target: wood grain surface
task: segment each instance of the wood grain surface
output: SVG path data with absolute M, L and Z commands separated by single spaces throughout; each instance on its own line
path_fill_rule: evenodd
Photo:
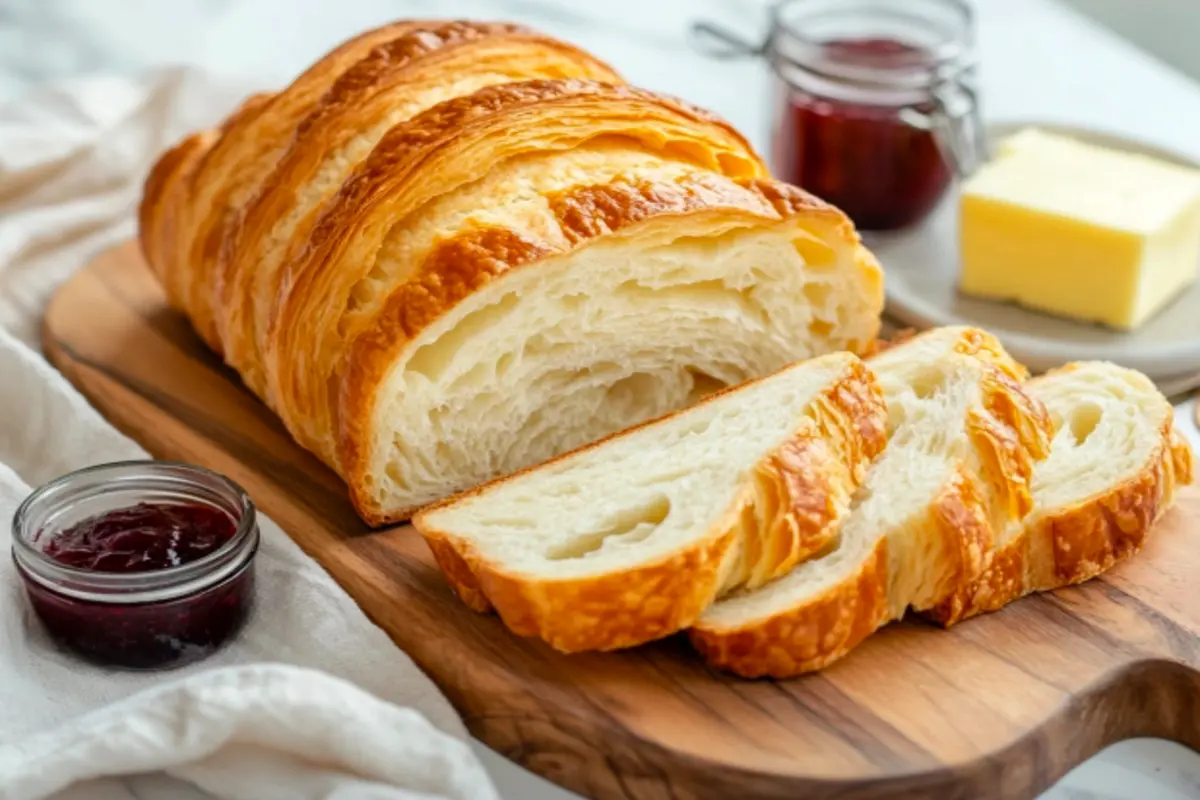
M 495 617 L 474 615 L 452 596 L 419 536 L 406 526 L 370 531 L 354 516 L 338 478 L 293 444 L 274 417 L 204 348 L 183 317 L 165 307 L 163 295 L 131 243 L 102 255 L 58 291 L 46 314 L 43 344 L 50 359 L 116 425 L 158 456 L 196 462 L 229 475 L 355 598 L 370 616 L 441 686 L 478 739 L 559 784 L 593 798 L 964 798 L 1030 798 L 1106 744 L 1132 736 L 1158 736 L 1200 746 L 1200 596 L 1194 586 L 1200 571 L 1200 494 L 1188 490 L 1138 557 L 1084 586 L 1030 598 L 946 632 L 917 622 L 890 626 L 830 670 L 790 682 L 744 681 L 710 671 L 679 638 L 621 653 L 566 656 L 510 634 Z

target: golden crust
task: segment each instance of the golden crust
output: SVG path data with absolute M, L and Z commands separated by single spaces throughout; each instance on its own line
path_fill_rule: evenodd
M 909 603 L 893 596 L 886 537 L 881 535 L 854 571 L 818 595 L 759 620 L 737 625 L 703 624 L 689 629 L 689 638 L 711 665 L 748 678 L 767 676 L 782 679 L 825 668 L 845 656 L 874 631 L 903 614 Z M 934 597 L 954 596 L 954 589 L 980 574 L 992 536 L 987 495 L 976 476 L 961 467 L 915 526 L 931 532 L 942 561 L 931 572 L 942 579 L 941 586 L 931 588 Z
M 377 45 L 421 24 L 403 21 L 366 32 L 340 45 L 315 63 L 278 94 L 254 96 L 224 122 L 218 140 L 204 153 L 190 179 L 188 190 L 168 213 L 179 215 L 175 235 L 176 253 L 173 269 L 187 276 L 184 282 L 187 311 L 194 327 L 210 347 L 223 355 L 223 347 L 215 321 L 212 303 L 215 273 L 241 205 L 252 196 L 262 178 L 268 174 L 294 134 L 297 123 L 304 118 L 342 71 L 372 50 Z
M 796 564 L 827 549 L 835 540 L 841 522 L 847 512 L 852 491 L 862 483 L 870 463 L 884 450 L 887 441 L 886 408 L 882 391 L 864 364 L 854 361 L 848 375 L 812 402 L 812 407 L 792 437 L 752 468 L 744 494 L 738 501 L 736 542 L 742 543 L 737 566 L 722 588 L 723 593 L 735 588 L 752 590 L 790 571 Z
M 845 655 L 877 628 L 904 615 L 908 609 L 946 608 L 960 601 L 961 589 L 972 584 L 985 570 L 997 530 L 1023 517 L 1031 504 L 1030 487 L 1034 463 L 1046 455 L 1051 429 L 1049 417 L 1042 405 L 1027 395 L 1005 370 L 988 362 L 999 352 L 985 348 L 981 381 L 982 403 L 966 420 L 967 435 L 978 458 L 964 461 L 918 520 L 909 523 L 923 541 L 919 557 L 933 560 L 917 586 L 890 575 L 886 532 L 882 532 L 847 576 L 814 597 L 800 597 L 765 617 L 731 622 L 703 620 L 688 633 L 694 645 L 713 665 L 745 677 L 791 677 L 828 666 Z M 985 340 L 967 335 L 959 340 L 971 346 Z M 909 559 L 898 553 L 901 566 Z
M 996 362 L 996 349 L 986 346 L 972 354 L 984 353 L 985 359 L 996 367 L 985 387 L 985 414 L 971 416 L 970 430 L 976 449 L 982 456 L 982 474 L 988 486 L 985 494 L 992 502 L 977 509 L 988 529 L 988 539 L 974 555 L 969 565 L 931 605 L 916 609 L 946 625 L 972 615 L 982 608 L 1001 601 L 1020 586 L 1024 560 L 1022 542 L 1005 536 L 1012 526 L 1019 524 L 1033 508 L 1032 485 L 1034 465 L 1048 455 L 1054 428 L 1045 407 L 1021 388 Z
M 622 649 L 661 638 L 689 626 L 713 600 L 718 584 L 719 568 L 734 540 L 732 528 L 726 528 L 691 548 L 662 561 L 633 570 L 579 581 L 540 581 L 506 573 L 484 562 L 471 565 L 478 584 L 506 625 L 519 636 L 537 636 L 561 652 Z
M 985 460 L 983 471 L 998 505 L 988 517 L 999 525 L 1007 526 L 1011 521 L 1023 519 L 1033 507 L 1032 482 L 1034 464 L 1048 456 L 1053 435 L 1053 425 L 1045 406 L 1029 394 L 993 360 L 989 360 L 990 370 L 983 387 L 985 414 L 973 414 L 969 422 L 969 433 Z
M 1195 458 L 1191 446 L 1172 425 L 1170 432 L 1169 446 L 1171 453 L 1171 469 L 1175 487 L 1190 485 L 1194 479 L 1194 472 Z
M 847 580 L 835 584 L 809 603 L 784 610 L 755 625 L 743 628 L 695 627 L 688 630 L 689 641 L 711 665 L 747 678 L 771 677 L 782 679 L 822 669 L 843 657 L 889 619 L 887 595 L 888 581 L 887 538 L 880 538 L 870 554 Z
M 186 310 L 180 283 L 185 273 L 176 266 L 172 246 L 176 236 L 175 220 L 170 212 L 176 205 L 175 195 L 189 182 L 191 174 L 199 160 L 212 145 L 219 134 L 215 131 L 201 131 L 185 138 L 164 153 L 153 166 L 145 182 L 138 210 L 139 241 L 143 255 L 164 286 L 168 299 L 174 307 Z
M 985 574 L 942 606 L 932 610 L 930 616 L 941 624 L 949 626 L 983 613 L 994 611 L 1031 592 L 1048 590 L 1088 580 L 1140 550 L 1148 532 L 1163 510 L 1162 497 L 1169 484 L 1166 480 L 1166 459 L 1159 457 L 1152 460 L 1145 471 L 1116 487 L 1069 510 L 1030 521 L 1010 545 L 996 553 Z
M 578 49 L 515 24 L 450 22 L 412 29 L 376 47 L 340 75 L 309 115 L 299 123 L 291 144 L 228 233 L 213 289 L 217 318 L 229 360 L 259 395 L 266 394 L 261 352 L 271 298 L 258 296 L 259 287 L 274 286 L 286 250 L 271 240 L 277 222 L 293 213 L 302 192 L 314 191 L 309 184 L 331 155 L 343 152 L 358 136 L 396 117 L 397 111 L 421 96 L 446 92 L 448 74 L 460 83 L 478 75 L 492 82 L 533 78 L 585 78 L 621 84 L 620 76 L 599 60 Z M 317 217 L 315 210 L 297 222 L 291 238 L 303 242 Z
M 511 573 L 481 557 L 469 543 L 437 528 L 430 517 L 439 509 L 455 502 L 453 498 L 415 516 L 413 526 L 425 537 L 453 588 L 473 609 L 483 610 L 490 604 L 514 633 L 538 637 L 564 652 L 626 648 L 688 628 L 718 595 L 743 583 L 754 573 L 775 575 L 794 565 L 800 544 L 825 539 L 845 515 L 850 495 L 866 473 L 867 465 L 886 444 L 886 412 L 881 391 L 863 364 L 855 359 L 843 375 L 821 393 L 787 442 L 765 457 L 753 471 L 759 480 L 765 471 L 780 469 L 768 482 L 786 494 L 773 495 L 766 508 L 746 511 L 760 496 L 749 486 L 703 538 L 654 564 L 585 578 L 547 580 Z M 709 403 L 746 385 L 714 393 L 701 403 Z M 614 438 L 629 434 L 625 431 L 574 452 L 593 449 Z M 472 497 L 486 491 L 486 485 L 461 496 Z M 511 481 L 513 476 L 487 485 Z
M 1153 526 L 1169 506 L 1178 486 L 1192 482 L 1192 450 L 1174 429 L 1173 417 L 1168 416 L 1161 434 L 1161 444 L 1139 473 L 1102 493 L 1051 514 L 1037 514 L 1019 523 L 1023 528 L 992 556 L 985 573 L 929 613 L 930 618 L 946 626 L 998 609 L 1034 591 L 1045 591 L 1089 580 L 1139 551 Z M 1070 364 L 1063 371 L 1076 368 Z
M 962 330 L 955 348 L 956 352 L 978 358 L 1000 369 L 1009 377 L 1017 381 L 1024 381 L 1028 376 L 1028 370 L 1024 365 L 1015 361 L 1006 351 L 995 336 L 978 328 L 969 327 Z
M 1054 428 L 1044 405 L 1029 395 L 1012 376 L 1019 373 L 1011 359 L 991 336 L 971 328 L 961 332 L 953 351 L 979 359 L 985 367 L 981 381 L 982 405 L 967 416 L 967 433 L 976 462 L 960 467 L 957 477 L 935 503 L 932 520 L 942 560 L 931 573 L 940 577 L 937 585 L 925 584 L 918 602 L 911 598 L 898 599 L 915 610 L 939 614 L 966 605 L 978 580 L 981 587 L 1003 579 L 1002 565 L 1009 559 L 1003 539 L 1006 530 L 1026 516 L 1033 506 L 1032 483 L 1035 464 L 1047 457 Z M 986 576 L 993 563 L 1001 565 L 996 575 Z M 895 607 L 897 615 L 906 609 Z
M 196 273 L 188 256 L 188 248 L 195 176 L 210 157 L 212 150 L 226 133 L 257 114 L 272 95 L 261 93 L 249 96 L 216 130 L 203 131 L 186 138 L 180 145 L 164 154 L 151 170 L 148 191 L 144 194 L 138 222 L 147 224 L 142 235 L 144 252 L 163 284 L 169 300 L 174 306 L 192 314 Z M 202 337 L 211 347 L 219 344 L 197 328 Z
M 491 603 L 480 587 L 478 580 L 470 565 L 449 540 L 435 533 L 426 537 L 426 541 L 436 561 L 454 592 L 468 607 L 479 613 L 485 613 L 493 610 Z

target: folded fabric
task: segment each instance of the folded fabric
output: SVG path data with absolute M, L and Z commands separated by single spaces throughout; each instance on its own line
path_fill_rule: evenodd
M 271 800 L 275 798 L 495 798 L 497 793 L 466 742 L 462 723 L 436 687 L 272 521 L 262 519 L 256 612 L 238 639 L 206 661 L 175 672 L 141 673 L 112 671 L 87 665 L 55 649 L 29 611 L 10 557 L 12 512 L 32 487 L 75 468 L 147 455 L 108 424 L 39 354 L 38 333 L 42 308 L 53 289 L 97 251 L 133 233 L 132 214 L 148 164 L 161 148 L 181 132 L 218 119 L 247 88 L 220 87 L 191 70 L 171 70 L 137 82 L 111 79 L 77 81 L 42 90 L 0 111 L 0 799 L 42 798 L 72 783 L 107 776 L 161 771 L 219 797 Z

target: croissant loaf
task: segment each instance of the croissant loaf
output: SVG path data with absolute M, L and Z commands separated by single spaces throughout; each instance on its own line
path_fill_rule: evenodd
M 364 34 L 331 51 L 279 93 L 251 96 L 217 128 L 192 134 L 160 157 L 147 180 L 139 213 L 141 247 L 172 304 L 185 313 L 198 333 L 279 416 L 292 436 L 344 478 L 358 513 L 372 525 L 400 520 L 433 501 L 690 404 L 718 388 L 773 372 L 790 362 L 832 351 L 866 352 L 875 338 L 882 301 L 882 272 L 842 212 L 793 187 L 774 181 L 745 139 L 720 119 L 677 100 L 628 86 L 611 68 L 585 52 L 515 24 L 403 21 Z

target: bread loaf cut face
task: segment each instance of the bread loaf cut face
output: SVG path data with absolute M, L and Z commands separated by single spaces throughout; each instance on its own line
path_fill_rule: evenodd
M 940 333 L 942 348 L 917 340 L 891 349 L 868 362 L 883 388 L 889 410 L 889 444 L 856 494 L 835 548 L 756 590 L 740 591 L 708 607 L 690 632 L 691 641 L 712 664 L 747 677 L 787 677 L 825 667 L 845 655 L 878 627 L 902 616 L 908 608 L 929 609 L 980 574 L 996 531 L 1029 512 L 1032 465 L 1046 453 L 1050 425 L 1043 409 L 997 366 L 955 350 L 964 339 L 955 332 Z
M 342 380 L 340 451 L 356 504 L 367 518 L 382 521 L 402 518 L 425 504 L 692 403 L 717 388 L 767 374 L 792 361 L 834 350 L 854 350 L 871 340 L 878 317 L 878 269 L 835 215 L 816 205 L 777 218 L 756 189 L 723 182 L 713 195 L 689 189 L 685 181 L 661 185 L 648 193 L 675 198 L 680 210 L 700 197 L 691 214 L 663 214 L 586 246 L 515 269 L 460 301 L 407 342 L 400 331 L 365 335 Z M 486 236 L 478 247 L 465 249 L 455 267 L 477 268 L 475 258 L 491 259 Z M 616 196 L 630 194 L 629 209 L 647 201 L 640 188 L 619 182 L 603 188 Z M 501 243 L 499 250 L 514 260 L 524 258 Z
M 304 253 L 287 267 L 267 343 L 265 363 L 271 399 L 291 433 L 344 475 L 359 513 L 373 523 L 400 519 L 429 503 L 691 403 L 715 387 L 736 384 L 823 352 L 864 348 L 878 330 L 881 272 L 844 215 L 799 190 L 762 178 L 762 165 L 727 125 L 677 101 L 637 90 L 577 81 L 534 81 L 490 87 L 438 106 L 391 131 L 326 208 Z
M 760 586 L 828 546 L 869 464 L 885 446 L 886 409 L 874 378 L 856 356 L 842 352 L 821 357 L 714 395 L 699 404 L 481 488 L 418 515 L 414 520 L 459 596 L 478 611 L 494 608 L 514 633 L 539 637 L 561 651 L 606 650 L 640 644 L 688 627 L 714 599 L 737 588 Z
M 1178 486 L 1192 482 L 1193 456 L 1190 447 L 1175 431 L 1172 406 L 1143 374 L 1106 362 L 1077 362 L 1027 382 L 1027 391 L 1046 406 L 1055 429 L 1049 456 L 1034 468 L 1032 513 L 1010 527 L 983 575 L 929 612 L 932 617 L 948 625 L 1001 607 L 1027 593 L 1048 590 L 1088 580 L 1139 550 L 1152 527 L 1170 505 Z

